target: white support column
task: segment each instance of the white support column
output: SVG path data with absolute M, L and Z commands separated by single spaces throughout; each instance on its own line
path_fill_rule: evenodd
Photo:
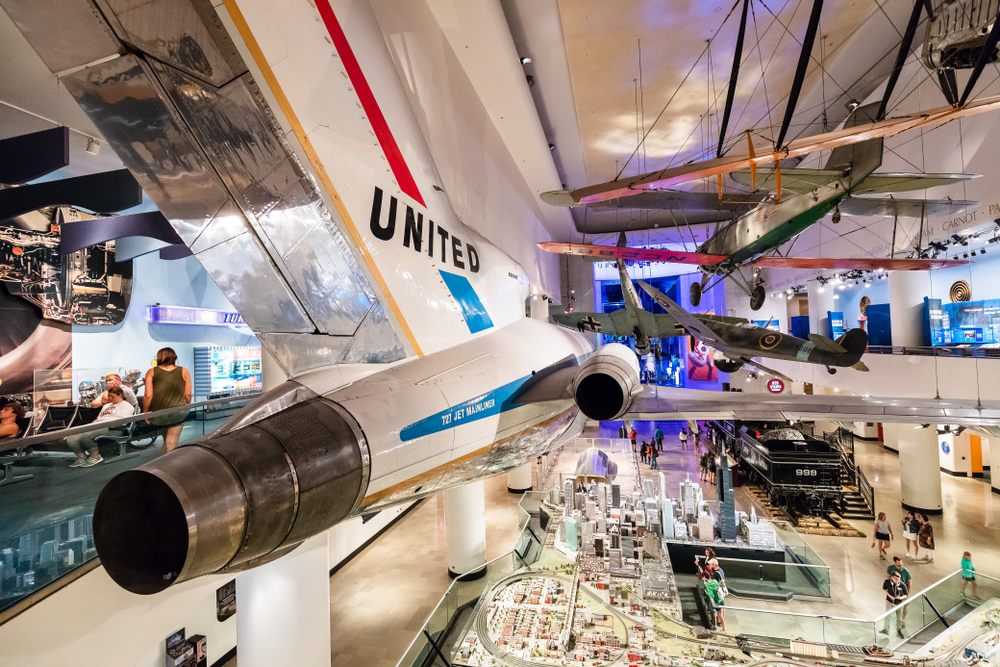
M 331 642 L 328 533 L 325 532 L 308 540 L 295 550 L 273 562 L 239 574 L 237 580 L 237 654 L 241 667 L 272 667 L 276 665 L 295 665 L 299 667 L 329 667 L 332 661 Z
M 486 574 L 485 495 L 485 483 L 481 480 L 444 491 L 449 576 L 455 578 L 470 572 L 468 579 L 476 579 Z
M 942 494 L 940 464 L 938 450 L 938 441 L 935 423 L 924 429 L 918 425 L 900 424 L 898 428 L 898 436 L 901 495 L 902 504 L 905 509 L 928 514 L 942 514 Z
M 331 641 L 329 574 L 329 533 L 325 532 L 310 539 L 290 553 L 270 563 L 237 575 L 237 652 L 241 667 L 269 667 L 280 663 L 308 667 L 328 667 L 332 662 Z M 262 350 L 262 384 L 265 392 L 279 385 L 288 378 L 266 351 Z
M 533 490 L 533 480 L 532 469 L 533 463 L 530 462 L 512 470 L 507 473 L 507 482 L 508 492 L 515 494 L 520 494 Z
M 544 296 L 540 295 L 534 295 L 530 297 L 530 315 L 531 319 L 547 322 L 549 321 L 549 311 L 548 302 Z
M 520 494 L 533 489 L 532 464 L 528 463 L 507 473 L 507 486 L 510 493 Z M 534 295 L 529 298 L 530 314 L 531 319 L 547 322 L 549 321 L 549 312 L 548 301 L 541 295 Z
M 816 281 L 807 281 L 807 288 L 809 311 L 810 333 L 819 334 L 825 336 L 829 336 L 828 311 L 838 311 L 836 301 L 833 297 L 836 292 L 835 285 L 823 286 Z
M 284 372 L 263 346 L 261 351 L 262 391 L 268 391 L 276 387 L 288 379 Z
M 922 346 L 926 344 L 923 333 L 924 329 L 923 299 L 931 294 L 930 272 L 916 271 L 894 271 L 888 275 L 892 346 Z

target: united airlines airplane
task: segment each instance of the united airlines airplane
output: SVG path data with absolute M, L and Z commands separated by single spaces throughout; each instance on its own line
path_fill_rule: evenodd
M 348 0 L 222 0 L 139 4 L 76 0 L 62 3 L 3 2 L 4 8 L 45 62 L 65 85 L 290 379 L 264 395 L 217 433 L 113 478 L 101 494 L 94 515 L 95 543 L 108 574 L 128 591 L 149 594 L 204 574 L 244 570 L 276 558 L 340 521 L 514 468 L 578 435 L 587 419 L 734 416 L 747 409 L 772 417 L 821 415 L 913 421 L 917 414 L 943 418 L 949 405 L 917 407 L 886 399 L 812 397 L 806 405 L 784 396 L 677 394 L 644 395 L 635 354 L 620 344 L 595 349 L 582 334 L 523 317 L 529 281 L 523 268 L 456 216 L 448 197 L 436 187 L 436 168 L 371 6 Z M 987 421 L 1000 415 L 995 406 L 986 406 Z

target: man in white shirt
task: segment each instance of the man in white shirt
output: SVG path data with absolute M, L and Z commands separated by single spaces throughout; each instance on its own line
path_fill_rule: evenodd
M 108 389 L 116 387 L 121 388 L 123 392 L 124 398 L 132 407 L 134 412 L 138 410 L 138 402 L 134 392 L 131 388 L 122 385 L 121 377 L 115 373 L 109 373 L 106 377 L 106 385 Z M 108 404 L 110 400 L 108 391 L 104 391 L 98 398 L 91 402 L 91 407 L 100 408 Z
M 104 432 L 96 431 L 83 435 L 75 435 L 67 436 L 66 440 L 70 448 L 76 455 L 76 460 L 68 467 L 91 467 L 104 461 L 99 452 L 96 437 Z M 106 393 L 108 400 L 93 423 L 120 419 L 134 415 L 135 408 L 127 401 L 122 387 L 109 387 Z M 84 456 L 83 449 L 88 449 L 89 456 Z

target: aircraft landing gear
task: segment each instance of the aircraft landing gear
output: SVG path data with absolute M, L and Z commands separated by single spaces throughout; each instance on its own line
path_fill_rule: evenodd
M 690 287 L 689 298 L 690 296 L 690 302 L 692 307 L 699 307 L 703 290 L 700 282 L 693 282 Z
M 827 369 L 828 373 L 832 375 L 836 374 L 837 370 L 836 369 L 831 367 L 827 367 Z
M 763 285 L 758 285 L 752 290 L 750 301 L 750 310 L 757 311 L 761 309 L 766 299 L 766 292 Z

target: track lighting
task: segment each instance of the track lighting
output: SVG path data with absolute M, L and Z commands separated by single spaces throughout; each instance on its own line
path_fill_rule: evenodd
M 530 64 L 533 60 L 529 57 L 521 57 L 519 62 L 523 65 Z

